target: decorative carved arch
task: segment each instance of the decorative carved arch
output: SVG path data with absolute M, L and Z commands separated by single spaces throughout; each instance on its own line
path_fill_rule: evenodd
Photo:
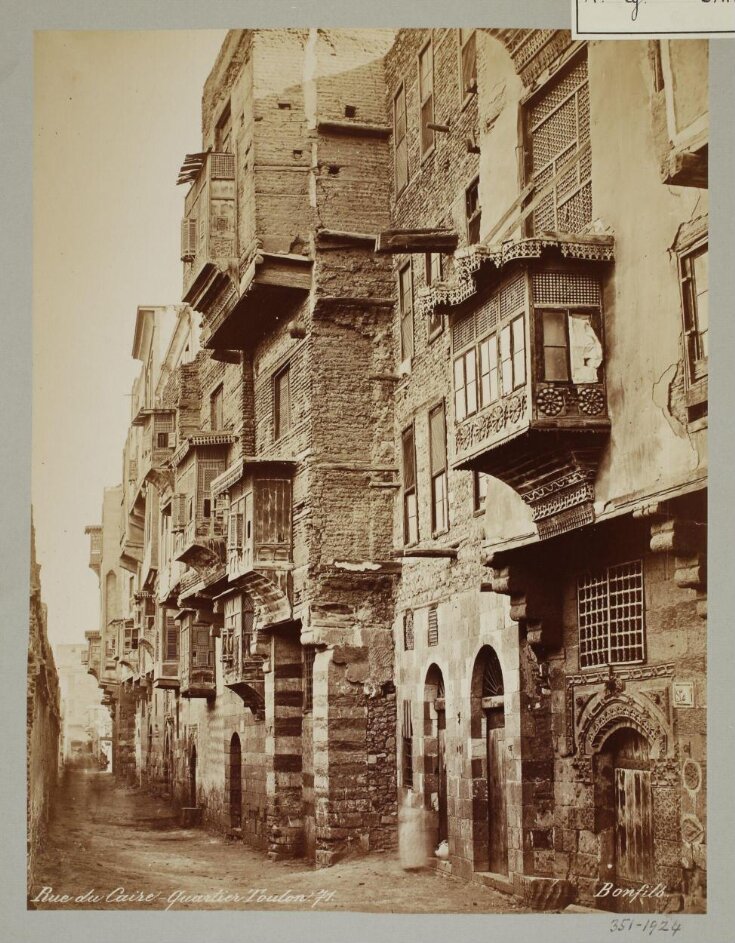
M 589 756 L 599 753 L 607 739 L 616 731 L 623 728 L 632 728 L 642 735 L 649 743 L 651 760 L 662 759 L 669 755 L 672 743 L 669 726 L 664 716 L 651 705 L 644 704 L 635 697 L 622 694 L 609 698 L 604 695 L 595 695 L 586 707 L 581 722 L 578 740 L 581 754 Z

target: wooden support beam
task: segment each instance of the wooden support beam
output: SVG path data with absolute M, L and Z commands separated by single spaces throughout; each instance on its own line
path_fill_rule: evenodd
M 318 132 L 328 134 L 350 135 L 358 137 L 364 137 L 387 138 L 391 135 L 391 130 L 388 126 L 352 121 L 331 120 L 329 121 L 319 121 L 317 125 Z
M 405 558 L 438 558 L 457 559 L 458 552 L 456 548 L 446 547 L 426 547 L 424 548 L 415 547 L 394 551 L 393 556 L 398 559 Z
M 378 234 L 375 244 L 375 252 L 379 254 L 420 253 L 453 253 L 457 247 L 459 238 L 457 233 L 451 230 L 435 229 L 396 229 L 386 230 Z

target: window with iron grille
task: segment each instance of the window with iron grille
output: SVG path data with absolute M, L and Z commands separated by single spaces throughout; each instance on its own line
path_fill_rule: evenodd
M 446 425 L 444 401 L 439 404 L 429 412 L 430 468 L 432 487 L 432 533 L 437 534 L 445 531 L 449 528 L 448 511 L 447 458 Z
M 413 788 L 413 764 L 412 741 L 413 737 L 412 722 L 412 710 L 411 701 L 405 699 L 402 703 L 402 785 L 406 788 Z
M 315 646 L 303 646 L 303 667 L 304 679 L 303 708 L 304 712 L 313 710 L 313 675 L 315 656 Z
M 538 200 L 530 218 L 533 233 L 544 231 L 578 232 L 592 220 L 592 206 L 589 93 L 586 55 L 583 55 L 561 74 L 553 78 L 528 105 L 526 112 L 527 146 L 530 152 L 528 165 L 530 177 L 535 186 L 533 199 Z
M 412 610 L 408 610 L 404 613 L 403 620 L 403 628 L 404 650 L 408 651 L 414 649 L 414 616 Z
M 223 428 L 223 386 L 221 383 L 210 396 L 210 424 L 213 431 L 219 430 Z
M 410 262 L 399 270 L 399 304 L 400 326 L 401 361 L 406 361 L 412 358 L 414 349 L 413 300 L 412 269 Z
M 476 33 L 475 29 L 458 29 L 460 72 L 460 101 L 463 103 L 477 91 Z
M 437 646 L 439 638 L 438 627 L 438 612 L 436 606 L 431 606 L 428 611 L 428 629 L 427 638 L 429 646 Z
M 290 366 L 288 365 L 273 376 L 274 439 L 278 440 L 290 431 L 291 423 Z
M 680 257 L 680 274 L 682 289 L 687 378 L 689 386 L 708 374 L 708 246 L 705 242 Z
M 417 543 L 418 538 L 418 521 L 416 475 L 414 426 L 410 425 L 402 434 L 403 493 L 404 529 L 404 543 L 409 544 Z
M 481 209 L 479 197 L 479 176 L 470 184 L 465 193 L 465 203 L 467 234 L 467 241 L 469 245 L 479 243 L 480 239 Z
M 394 133 L 393 137 L 394 143 L 394 164 L 396 193 L 400 193 L 407 184 L 409 179 L 409 172 L 407 138 L 407 125 L 405 88 L 402 84 L 394 98 L 393 109 Z
M 420 53 L 418 65 L 419 78 L 420 118 L 421 140 L 421 155 L 427 154 L 434 145 L 434 130 L 428 126 L 434 122 L 433 71 L 433 51 L 431 42 L 429 42 Z
M 579 649 L 580 668 L 584 668 L 644 661 L 645 651 L 643 564 L 640 560 L 617 565 L 587 574 L 579 578 L 577 591 L 578 605 Z

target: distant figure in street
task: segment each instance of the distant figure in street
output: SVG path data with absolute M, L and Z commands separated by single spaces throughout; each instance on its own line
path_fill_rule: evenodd
M 408 871 L 421 869 L 426 866 L 429 855 L 429 840 L 425 810 L 423 809 L 419 796 L 410 791 L 401 805 L 398 818 L 399 852 L 401 867 Z

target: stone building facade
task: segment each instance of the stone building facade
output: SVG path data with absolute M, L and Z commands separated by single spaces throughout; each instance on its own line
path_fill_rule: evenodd
M 609 908 L 595 892 L 606 883 L 664 885 L 660 908 L 698 910 L 705 898 L 707 270 L 707 46 L 697 41 L 583 43 L 558 30 L 304 30 L 230 31 L 204 88 L 201 150 L 186 156 L 178 182 L 189 184 L 182 224 L 183 304 L 138 311 L 133 353 L 140 361 L 118 504 L 116 559 L 122 578 L 112 676 L 102 675 L 115 707 L 117 772 L 173 796 L 186 814 L 278 856 L 305 855 L 319 865 L 330 865 L 349 849 L 393 848 L 399 802 L 420 802 L 431 816 L 434 845 L 447 841 L 446 871 L 514 892 L 539 909 L 575 901 Z
M 47 635 L 47 611 L 41 595 L 40 566 L 36 561 L 35 530 L 31 520 L 31 547 L 27 689 L 26 765 L 27 799 L 27 885 L 29 889 L 34 882 L 37 858 L 42 847 L 52 809 L 54 793 L 56 789 L 59 770 L 61 715 L 58 677 L 53 654 Z
M 447 870 L 513 890 L 539 909 L 572 900 L 609 908 L 595 893 L 607 883 L 665 885 L 662 907 L 700 909 L 705 887 L 705 643 L 707 283 L 706 83 L 683 90 L 686 69 L 706 78 L 706 43 L 576 43 L 560 31 L 402 30 L 385 61 L 394 118 L 394 181 L 391 228 L 377 246 L 393 256 L 399 302 L 394 341 L 404 364 L 395 391 L 396 439 L 403 444 L 403 499 L 395 514 L 394 542 L 405 549 L 395 618 L 397 695 L 403 726 L 398 760 L 402 789 L 415 791 L 435 814 L 436 840 L 449 839 Z

